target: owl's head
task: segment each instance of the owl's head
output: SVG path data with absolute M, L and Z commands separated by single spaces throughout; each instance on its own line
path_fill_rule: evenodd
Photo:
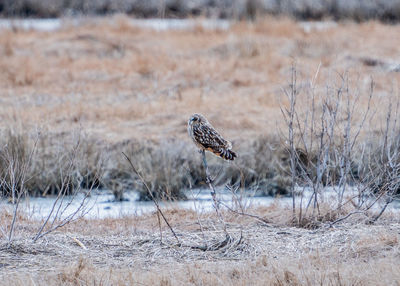
M 189 124 L 196 124 L 203 123 L 207 122 L 206 118 L 203 115 L 199 114 L 193 114 L 190 119 L 189 122 Z

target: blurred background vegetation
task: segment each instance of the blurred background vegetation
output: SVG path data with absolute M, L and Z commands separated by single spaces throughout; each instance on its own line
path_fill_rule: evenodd
M 42 18 L 89 15 L 106 15 L 118 13 L 128 14 L 137 17 L 152 18 L 156 17 L 177 18 L 200 16 L 215 18 L 244 19 L 253 19 L 259 16 L 268 14 L 273 15 L 282 15 L 291 16 L 297 19 L 318 19 L 329 18 L 337 20 L 350 18 L 359 21 L 363 21 L 371 19 L 377 19 L 387 22 L 399 21 L 400 13 L 400 1 L 386 0 L 369 1 L 357 0 L 192 0 L 188 1 L 178 0 L 93 0 L 0 0 L 0 14 L 4 17 L 38 17 Z

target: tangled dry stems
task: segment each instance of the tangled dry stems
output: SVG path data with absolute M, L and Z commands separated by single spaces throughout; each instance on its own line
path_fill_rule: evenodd
M 29 195 L 37 196 L 56 195 L 60 190 L 62 180 L 66 173 L 72 176 L 69 189 L 86 188 L 93 186 L 110 189 L 115 193 L 116 198 L 123 199 L 123 191 L 133 189 L 140 191 L 142 201 L 151 199 L 142 182 L 133 174 L 122 153 L 126 153 L 144 176 L 145 181 L 156 198 L 165 200 L 186 198 L 182 190 L 192 188 L 205 187 L 205 183 L 201 161 L 192 148 L 185 143 L 177 140 L 170 140 L 159 143 L 148 141 L 128 141 L 111 145 L 103 141 L 96 140 L 84 134 L 69 134 L 59 135 L 43 132 L 37 134 L 24 130 L 17 132 L 13 130 L 3 132 L 1 146 L 13 146 L 9 151 L 15 161 L 24 161 L 33 148 L 34 141 L 38 139 L 38 145 L 33 155 L 32 162 L 26 171 L 29 178 L 25 186 Z M 248 149 L 238 161 L 236 165 L 232 165 L 210 158 L 210 167 L 213 171 L 215 183 L 220 186 L 226 184 L 234 185 L 239 183 L 244 188 L 267 186 L 273 184 L 281 188 L 281 193 L 285 194 L 285 184 L 279 178 L 286 174 L 269 159 L 274 157 L 272 152 L 273 144 L 266 138 L 260 138 L 252 142 L 248 142 L 250 146 L 257 146 L 254 150 L 249 147 L 242 147 Z M 67 163 L 72 151 L 69 146 L 77 144 L 76 162 L 72 171 L 66 172 Z M 6 173 L 10 165 L 4 164 L 8 161 L 2 160 L 0 170 L 5 181 L 10 181 Z M 3 196 L 11 196 L 10 190 L 3 184 L 1 189 Z M 279 193 L 272 187 L 269 194 Z M 6 151 L 3 147 L 2 154 Z M 78 144 L 77 136 L 80 136 Z M 259 148 L 263 148 L 262 154 Z
M 281 225 L 277 225 L 281 219 L 287 219 L 291 212 L 276 206 L 269 209 L 262 208 L 248 210 L 258 215 L 273 218 L 275 223 L 268 226 L 245 217 L 224 213 L 229 231 L 235 239 L 221 246 L 226 236 L 212 213 L 201 213 L 200 218 L 203 228 L 199 227 L 197 215 L 190 211 L 174 210 L 166 211 L 166 215 L 175 228 L 183 245 L 177 246 L 173 236 L 164 225 L 162 241 L 157 231 L 157 219 L 154 214 L 141 217 L 128 217 L 116 219 L 92 220 L 80 220 L 69 225 L 35 244 L 23 238 L 28 234 L 37 222 L 22 218 L 23 223 L 20 227 L 19 236 L 11 246 L 3 243 L 0 245 L 3 270 L 1 275 L 6 275 L 8 285 L 20 285 L 24 283 L 72 285 L 78 283 L 83 285 L 125 283 L 152 285 L 169 285 L 209 283 L 232 285 L 242 285 L 252 281 L 261 285 L 317 285 L 322 284 L 335 285 L 348 283 L 354 285 L 381 285 L 398 280 L 397 271 L 393 271 L 398 265 L 399 237 L 399 220 L 387 214 L 380 224 L 372 226 L 360 223 L 355 220 L 331 228 L 327 227 L 311 230 Z M 205 243 L 212 247 L 205 250 Z

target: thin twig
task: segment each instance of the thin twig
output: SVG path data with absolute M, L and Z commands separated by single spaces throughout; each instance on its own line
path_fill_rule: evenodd
M 257 220 L 261 222 L 267 226 L 271 226 L 269 221 L 259 216 L 252 214 L 246 213 L 243 211 L 238 211 L 233 209 L 226 204 L 222 202 L 221 201 L 221 205 L 222 205 L 227 208 L 230 212 L 240 215 L 250 217 Z
M 338 219 L 330 223 L 329 224 L 330 228 L 331 227 L 335 224 L 342 221 L 346 220 L 346 219 L 355 214 L 364 214 L 365 212 L 366 211 L 362 211 L 356 210 L 358 211 L 354 211 L 349 213 L 345 216 Z
M 374 217 L 368 221 L 371 224 L 375 223 L 382 215 L 386 209 L 389 204 L 393 201 L 393 197 L 389 197 L 386 202 L 385 204 L 379 213 Z
M 122 153 L 125 157 L 129 163 L 134 173 L 138 176 L 140 180 L 143 184 L 156 207 L 159 214 L 160 214 L 170 230 L 177 241 L 178 245 L 182 244 L 180 242 L 180 241 L 175 232 L 164 215 L 158 203 L 150 189 L 145 181 L 141 175 L 134 166 L 132 162 L 128 156 L 123 152 Z
M 15 179 L 16 175 L 15 174 L 16 168 L 14 168 L 15 164 L 15 158 L 10 158 L 10 160 L 14 160 L 14 162 L 11 162 L 13 167 L 12 166 L 11 173 L 11 180 L 13 181 L 12 186 L 13 190 L 15 190 L 17 186 L 15 185 L 20 181 L 21 183 L 20 188 L 18 192 L 18 195 L 13 214 L 12 222 L 10 228 L 8 240 L 8 243 L 11 243 L 15 226 L 17 216 L 18 212 L 18 208 L 23 194 L 24 194 L 24 190 L 25 186 L 24 186 L 26 178 L 26 175 L 34 154 L 36 152 L 37 146 L 39 139 L 39 134 L 38 134 L 35 140 L 34 145 L 26 161 L 23 158 L 22 169 L 21 173 L 22 171 L 21 177 L 16 180 Z M 13 204 L 14 202 L 14 193 L 13 195 Z

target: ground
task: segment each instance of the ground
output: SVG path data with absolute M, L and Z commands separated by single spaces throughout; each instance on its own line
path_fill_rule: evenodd
M 331 226 L 327 224 L 313 229 L 291 227 L 278 222 L 276 217 L 290 215 L 286 208 L 275 207 L 252 209 L 246 211 L 277 221 L 266 223 L 224 211 L 223 215 L 231 241 L 226 242 L 223 228 L 213 213 L 198 214 L 192 211 L 172 210 L 164 212 L 179 239 L 179 244 L 164 223 L 160 237 L 156 214 L 113 219 L 91 220 L 82 219 L 46 236 L 35 243 L 31 240 L 39 223 L 23 217 L 16 231 L 16 236 L 11 246 L 4 242 L 0 244 L 1 274 L 3 285 L 169 285 L 254 285 L 397 285 L 400 281 L 400 276 L 397 270 L 400 265 L 399 254 L 400 222 L 387 214 L 377 225 L 368 225 L 357 219 Z M 199 249 L 207 245 L 210 250 Z

